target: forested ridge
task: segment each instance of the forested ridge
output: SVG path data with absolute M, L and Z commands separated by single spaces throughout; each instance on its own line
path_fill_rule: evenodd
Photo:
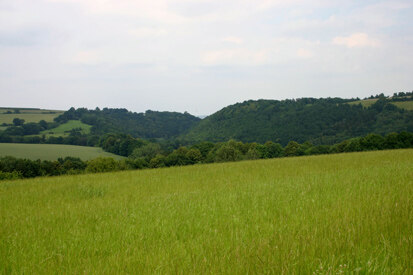
M 60 122 L 65 122 L 71 120 L 81 120 L 82 122 L 93 126 L 91 129 L 92 134 L 100 135 L 107 133 L 118 133 L 129 134 L 136 137 L 145 138 L 170 138 L 181 134 L 198 122 L 200 119 L 188 113 L 168 112 L 160 112 L 148 110 L 144 113 L 139 113 L 131 112 L 126 109 L 109 109 L 109 108 L 90 110 L 83 108 L 76 109 L 72 108 L 54 120 Z
M 217 142 L 232 139 L 248 142 L 259 142 L 274 141 L 285 145 L 292 140 L 299 142 L 309 141 L 315 144 L 331 144 L 351 138 L 365 135 L 369 133 L 386 134 L 392 132 L 413 131 L 413 111 L 403 110 L 392 104 L 390 98 L 380 97 L 377 102 L 367 108 L 359 104 L 348 104 L 351 100 L 336 98 L 317 99 L 313 98 L 304 98 L 293 100 L 251 100 L 226 107 L 201 121 L 182 137 L 189 141 L 210 141 Z
M 383 135 L 395 132 L 399 133 L 403 131 L 413 132 L 413 110 L 399 108 L 395 105 L 401 102 L 413 107 L 413 92 L 394 94 L 391 98 L 381 94 L 361 101 L 357 99 L 325 98 L 306 98 L 282 100 L 250 100 L 228 106 L 202 120 L 188 113 L 147 111 L 143 113 L 136 113 L 123 109 L 97 108 L 93 110 L 84 108 L 72 108 L 55 118 L 53 122 L 40 121 L 26 123 L 23 119 L 15 118 L 12 124 L 3 123 L 3 131 L 0 130 L 0 142 L 13 143 L 35 143 L 64 144 L 102 147 L 106 151 L 127 157 L 137 148 L 148 142 L 161 144 L 167 151 L 205 141 L 216 142 L 223 142 L 233 139 L 239 141 L 264 143 L 268 141 L 279 143 L 284 146 L 293 140 L 300 143 L 309 142 L 315 145 L 330 145 L 352 138 L 363 136 L 372 133 Z M 58 129 L 67 129 L 60 136 Z M 75 129 L 69 125 L 78 125 Z

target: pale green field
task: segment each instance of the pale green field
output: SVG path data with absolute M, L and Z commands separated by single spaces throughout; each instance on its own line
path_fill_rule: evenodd
M 58 116 L 64 112 L 65 111 L 55 110 L 33 109 L 21 109 L 17 108 L 20 112 L 20 114 L 5 114 L 5 112 L 10 111 L 14 112 L 14 109 L 6 108 L 0 108 L 0 124 L 4 123 L 11 124 L 12 124 L 14 118 L 18 118 L 23 119 L 27 122 L 38 122 L 42 120 L 44 120 L 48 122 L 52 122 L 54 118 Z
M 61 110 L 37 109 L 39 108 L 21 108 L 15 107 L 17 108 L 0 107 L 0 114 L 8 111 L 13 112 L 17 109 L 21 113 L 31 113 L 29 114 L 37 113 L 54 112 L 65 112 Z
M 45 134 L 47 136 L 65 136 L 69 135 L 68 131 L 69 131 L 76 128 L 82 128 L 81 132 L 84 134 L 89 134 L 92 126 L 87 124 L 85 124 L 78 120 L 71 120 L 67 122 L 63 124 L 62 124 L 55 128 L 47 130 L 41 132 L 41 134 Z
M 400 108 L 408 110 L 413 110 L 413 101 L 403 101 L 399 102 L 391 102 Z
M 400 102 L 395 101 L 390 103 L 393 104 L 397 106 L 399 108 L 409 110 L 413 110 L 413 101 L 398 101 Z M 368 107 L 374 104 L 377 100 L 378 99 L 365 99 L 367 100 L 363 100 L 350 102 L 348 104 L 354 105 L 357 104 L 362 104 L 362 106 L 367 107 Z
M 366 99 L 364 100 L 354 101 L 347 103 L 351 105 L 362 104 L 362 106 L 367 108 L 368 107 L 374 104 L 378 99 Z
M 69 156 L 74 157 L 78 157 L 84 160 L 88 160 L 93 159 L 99 157 L 112 157 L 116 159 L 122 159 L 123 157 L 109 153 L 104 151 L 100 148 L 94 147 L 67 145 L 45 144 L 28 144 L 6 143 L 0 143 L 0 157 L 7 156 L 13 156 L 19 158 L 25 158 L 35 160 L 39 159 L 44 160 L 56 160 L 60 157 L 64 157 Z
M 411 274 L 413 254 L 413 150 L 384 151 L 290 158 L 111 173 L 56 177 L 0 182 L 0 273 L 21 274 L 117 274 L 121 273 L 138 274 L 282 274 Z

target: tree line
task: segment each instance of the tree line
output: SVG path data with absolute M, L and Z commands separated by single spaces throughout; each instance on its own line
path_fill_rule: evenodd
M 106 172 L 141 169 L 180 166 L 207 163 L 212 163 L 236 161 L 312 155 L 392 149 L 413 148 L 413 132 L 401 132 L 399 133 L 391 133 L 385 136 L 370 134 L 362 137 L 349 139 L 333 145 L 314 145 L 310 142 L 299 143 L 291 140 L 284 148 L 281 144 L 270 141 L 263 144 L 255 143 L 246 143 L 234 140 L 216 143 L 208 142 L 200 142 L 189 147 L 183 146 L 173 150 L 158 143 L 144 142 L 135 147 L 127 159 L 117 161 L 112 158 L 98 158 L 88 161 L 83 161 L 78 158 L 69 157 L 61 158 L 56 161 L 48 161 L 21 159 L 8 156 L 0 158 L 0 179 L 9 179 L 28 178 L 42 176 L 55 176 L 59 175 Z

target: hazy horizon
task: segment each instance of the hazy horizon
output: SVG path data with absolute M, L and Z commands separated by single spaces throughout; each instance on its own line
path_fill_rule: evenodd
M 209 115 L 228 105 L 247 100 L 322 97 L 362 98 L 381 93 L 389 95 L 413 90 L 413 3 L 409 1 L 355 1 L 297 0 L 291 1 L 271 0 L 213 1 L 199 0 L 118 1 L 112 0 L 14 0 L 0 3 L 0 94 L 3 107 L 35 107 L 45 109 L 66 110 L 71 107 L 102 108 L 124 108 L 136 112 L 143 112 L 147 110 L 187 112 L 197 116 Z
M 191 114 L 192 115 L 202 118 L 202 119 L 216 112 L 217 112 L 226 107 L 232 105 L 246 101 L 253 100 L 275 100 L 296 99 L 300 99 L 298 98 L 291 98 L 279 99 L 263 98 L 260 98 L 256 99 L 248 99 L 231 103 L 221 108 L 216 110 L 211 113 L 205 114 L 194 114 L 187 111 L 166 110 L 162 110 L 148 109 L 140 111 L 137 111 L 123 107 L 119 107 L 97 106 L 93 107 L 79 106 L 70 106 L 69 108 L 63 109 L 49 108 L 45 108 L 34 106 L 0 106 L 0 109 L 32 109 L 30 108 L 37 109 L 43 109 L 53 111 L 65 111 L 72 107 L 77 108 L 86 108 L 91 110 L 97 108 L 101 109 L 106 108 L 121 108 L 126 109 L 133 112 L 139 113 L 143 113 L 147 111 L 155 111 L 162 112 L 166 111 L 173 112 L 178 112 L 182 113 L 187 112 Z M 383 94 L 386 96 L 393 96 L 393 92 L 392 94 Z M 370 95 L 359 99 L 362 100 L 365 98 L 370 97 Z M 352 99 L 350 98 L 342 98 L 345 99 Z M 376 94 L 370 94 L 373 95 L 378 95 Z M 356 98 L 358 97 L 354 97 L 352 98 Z

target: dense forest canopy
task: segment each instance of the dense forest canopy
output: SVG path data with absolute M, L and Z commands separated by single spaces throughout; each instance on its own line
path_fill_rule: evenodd
M 413 112 L 397 108 L 389 99 L 381 97 L 371 106 L 366 108 L 359 104 L 348 104 L 351 100 L 336 98 L 317 99 L 313 98 L 305 98 L 279 101 L 275 100 L 252 100 L 239 103 L 226 107 L 201 121 L 186 134 L 184 138 L 191 141 L 225 141 L 231 138 L 245 142 L 259 142 L 274 141 L 285 145 L 292 140 L 300 142 L 310 141 L 316 144 L 332 144 L 349 138 L 361 136 L 370 133 L 386 134 L 392 132 L 413 131 Z
M 72 108 L 54 120 L 60 122 L 65 122 L 71 120 L 81 120 L 82 122 L 94 126 L 91 128 L 92 134 L 119 133 L 129 134 L 135 137 L 146 138 L 169 138 L 177 136 L 183 133 L 197 123 L 201 119 L 187 113 L 147 111 L 144 113 L 139 113 L 131 112 L 126 109 L 109 109 L 109 108 L 90 110 L 83 108 L 76 109 Z

